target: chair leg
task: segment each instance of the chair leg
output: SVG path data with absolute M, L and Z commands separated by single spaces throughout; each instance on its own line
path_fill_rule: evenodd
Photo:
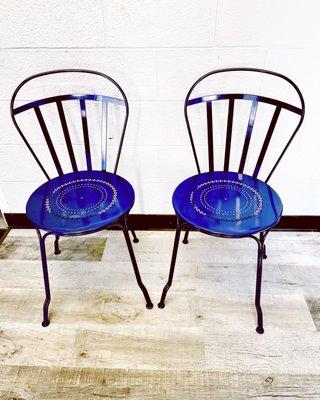
M 152 303 L 149 295 L 147 290 L 142 281 L 141 278 L 136 260 L 132 246 L 128 232 L 128 230 L 125 225 L 123 228 L 122 228 L 130 256 L 134 271 L 137 282 L 141 290 L 142 291 L 146 301 L 146 308 L 151 309 L 153 308 L 153 303 Z
M 59 236 L 57 235 L 55 235 L 54 248 L 54 253 L 55 255 L 59 255 L 61 252 L 59 248 Z
M 266 245 L 264 243 L 263 245 L 263 259 L 267 259 L 266 249 Z M 259 238 L 260 236 L 260 240 L 262 243 L 264 239 L 263 238 L 263 233 L 260 233 Z
M 257 327 L 256 329 L 257 333 L 262 334 L 264 333 L 263 322 L 263 315 L 260 303 L 261 295 L 261 291 L 262 271 L 262 267 L 264 250 L 264 246 L 263 242 L 258 242 L 257 268 L 256 283 L 255 304 L 256 309 L 257 313 Z
M 185 232 L 183 241 L 182 242 L 183 244 L 187 244 L 188 242 L 189 229 L 188 228 Z
M 265 244 L 264 246 L 263 244 L 263 259 L 267 259 L 266 248 Z
M 179 243 L 181 230 L 181 227 L 177 227 L 175 237 L 172 256 L 170 268 L 169 277 L 167 282 L 163 289 L 163 290 L 160 302 L 158 303 L 158 307 L 160 308 L 164 308 L 165 306 L 165 301 L 166 295 L 170 287 L 171 287 L 173 278 L 176 260 Z
M 134 230 L 131 230 L 132 235 L 133 237 L 133 241 L 134 243 L 138 243 L 139 241 L 139 240 L 136 235 Z
M 45 300 L 43 306 L 43 320 L 42 325 L 43 327 L 47 327 L 50 323 L 50 321 L 48 315 L 48 311 L 51 298 L 49 280 L 47 265 L 46 251 L 45 246 L 45 240 L 48 235 L 49 234 L 45 234 L 42 238 L 40 231 L 38 229 L 37 231 L 39 241 L 41 257 L 43 273 L 44 282 L 45 294 Z

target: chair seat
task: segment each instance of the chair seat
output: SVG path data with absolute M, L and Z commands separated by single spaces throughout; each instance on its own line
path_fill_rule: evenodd
M 35 190 L 30 197 L 27 203 L 26 210 L 27 216 L 36 227 L 60 235 L 76 234 L 87 233 L 101 229 L 111 224 L 130 211 L 134 203 L 134 190 L 128 181 L 118 175 L 102 171 L 81 171 L 66 174 L 55 178 L 45 183 Z
M 198 229 L 218 236 L 237 237 L 243 237 L 266 230 L 276 225 L 280 218 L 283 210 L 281 199 L 275 191 L 265 182 L 247 175 L 233 172 L 209 172 L 193 176 L 183 181 L 176 189 L 173 195 L 173 205 L 177 215 L 190 225 Z

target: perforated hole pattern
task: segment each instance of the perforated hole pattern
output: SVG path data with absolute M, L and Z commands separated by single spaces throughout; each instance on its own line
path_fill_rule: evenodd
M 246 220 L 255 217 L 261 212 L 263 205 L 262 197 L 256 189 L 242 182 L 227 180 L 211 180 L 198 185 L 190 194 L 190 198 L 189 199 L 192 206 L 198 214 L 221 221 L 237 222 Z M 225 192 L 227 197 L 215 196 L 213 191 Z M 229 191 L 234 192 L 234 196 L 230 196 Z
M 73 219 L 90 217 L 104 213 L 113 206 L 117 198 L 117 191 L 113 185 L 103 180 L 97 179 L 78 179 L 63 184 L 55 188 L 50 195 L 46 197 L 45 204 L 47 212 L 55 215 L 61 218 Z M 80 190 L 79 195 L 74 192 Z M 73 195 L 73 201 L 69 200 Z M 81 206 L 81 202 L 85 205 L 86 206 Z M 77 199 L 76 205 L 74 199 Z

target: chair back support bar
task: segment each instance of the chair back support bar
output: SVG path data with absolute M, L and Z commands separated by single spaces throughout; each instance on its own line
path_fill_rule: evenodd
M 212 103 L 207 101 L 206 105 L 207 117 L 207 124 L 208 144 L 208 153 L 209 167 L 209 171 L 213 171 L 214 169 L 214 152 L 209 150 L 213 148 L 213 130 L 212 111 Z
M 223 171 L 229 171 L 233 127 L 234 123 L 234 118 L 235 100 L 245 100 L 251 102 L 251 108 L 238 169 L 238 173 L 243 173 L 246 163 L 249 148 L 258 108 L 260 103 L 262 103 L 274 106 L 274 112 L 265 136 L 263 142 L 252 176 L 258 177 L 263 162 L 281 112 L 284 109 L 298 115 L 300 117 L 294 130 L 264 182 L 268 182 L 302 123 L 305 112 L 305 104 L 301 92 L 295 83 L 285 76 L 281 74 L 267 70 L 252 68 L 229 68 L 212 71 L 199 78 L 191 87 L 185 99 L 184 112 L 187 127 L 195 161 L 198 173 L 201 173 L 198 157 L 195 146 L 188 114 L 188 108 L 193 105 L 202 103 L 206 103 L 207 140 L 208 150 L 208 171 L 214 171 L 214 148 L 213 125 L 213 112 L 212 103 L 217 101 L 224 100 L 228 100 L 228 110 Z M 272 75 L 286 81 L 293 87 L 299 99 L 302 106 L 298 107 L 283 101 L 260 95 L 241 93 L 213 94 L 194 98 L 190 98 L 194 89 L 204 80 L 210 76 L 217 74 L 230 72 L 254 72 L 263 74 Z
M 88 124 L 87 101 L 101 102 L 102 106 L 102 123 L 101 146 L 101 170 L 106 170 L 107 164 L 107 136 L 108 104 L 115 104 L 125 107 L 125 115 L 121 133 L 120 141 L 113 172 L 116 173 L 118 168 L 129 112 L 128 102 L 124 92 L 118 83 L 108 76 L 102 73 L 96 71 L 77 69 L 65 69 L 61 70 L 48 71 L 30 76 L 22 82 L 15 90 L 11 100 L 10 106 L 11 116 L 14 124 L 25 143 L 36 161 L 48 180 L 50 179 L 49 175 L 30 144 L 18 123 L 16 119 L 17 115 L 29 110 L 33 109 L 35 113 L 47 146 L 59 176 L 64 175 L 61 163 L 54 147 L 53 142 L 41 111 L 41 106 L 48 104 L 55 103 L 57 108 L 57 113 L 60 121 L 72 168 L 74 172 L 78 171 L 78 167 L 63 105 L 67 101 L 75 101 L 79 102 L 79 108 L 81 119 L 84 146 L 86 165 L 88 171 L 92 171 L 92 159 Z M 34 79 L 49 75 L 61 73 L 81 73 L 101 76 L 113 84 L 121 94 L 122 98 L 118 98 L 95 94 L 65 94 L 48 97 L 27 103 L 21 106 L 16 107 L 15 102 L 18 94 L 24 85 Z
M 229 99 L 228 111 L 227 130 L 225 147 L 224 166 L 224 171 L 228 171 L 229 167 L 230 154 L 232 135 L 233 120 L 234 106 L 234 99 Z

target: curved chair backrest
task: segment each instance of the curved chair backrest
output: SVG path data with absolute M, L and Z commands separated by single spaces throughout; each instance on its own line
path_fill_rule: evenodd
M 88 102 L 97 102 L 101 103 L 102 123 L 101 148 L 101 170 L 106 170 L 107 158 L 107 134 L 108 106 L 113 104 L 121 106 L 125 108 L 125 114 L 122 126 L 121 134 L 113 172 L 116 173 L 118 166 L 122 148 L 129 112 L 128 102 L 125 93 L 117 82 L 103 73 L 91 70 L 77 69 L 62 69 L 43 72 L 31 76 L 21 82 L 15 90 L 12 97 L 10 105 L 10 110 L 12 119 L 15 126 L 28 148 L 48 180 L 50 179 L 48 172 L 32 147 L 26 135 L 17 121 L 17 115 L 29 110 L 33 110 L 35 114 L 58 175 L 64 175 L 67 171 L 63 171 L 61 160 L 57 153 L 43 113 L 41 110 L 42 106 L 50 104 L 56 105 L 55 112 L 59 120 L 70 160 L 71 167 L 74 172 L 78 171 L 79 167 L 75 156 L 74 147 L 68 126 L 64 105 L 67 102 L 73 101 L 78 103 L 79 118 L 81 118 L 82 132 L 86 165 L 86 170 L 92 170 L 92 159 L 88 120 L 87 105 Z M 41 77 L 64 73 L 68 73 L 83 74 L 102 77 L 114 86 L 121 97 L 111 97 L 97 93 L 64 93 L 39 99 L 16 106 L 17 95 L 26 84 Z M 81 84 L 81 79 L 79 79 L 79 87 Z
M 249 117 L 241 153 L 238 170 L 233 172 L 243 173 L 245 166 L 259 103 L 267 104 L 274 108 L 273 115 L 263 141 L 252 175 L 257 178 L 264 160 L 281 111 L 286 110 L 297 115 L 298 120 L 283 149 L 265 180 L 267 183 L 301 125 L 304 118 L 305 110 L 305 104 L 301 92 L 295 83 L 284 75 L 274 72 L 266 70 L 253 68 L 228 68 L 226 69 L 214 70 L 202 76 L 193 84 L 188 93 L 185 100 L 184 109 L 185 118 L 198 173 L 201 173 L 200 168 L 199 161 L 195 146 L 195 142 L 192 133 L 188 112 L 188 108 L 196 104 L 205 103 L 206 109 L 206 114 L 208 158 L 209 171 L 214 171 L 214 145 L 213 122 L 213 103 L 222 100 L 228 101 L 228 110 L 226 118 L 227 125 L 225 137 L 225 143 L 223 169 L 225 171 L 229 171 L 233 125 L 233 121 L 235 108 L 235 104 L 238 100 L 251 102 L 251 107 Z M 193 98 L 191 96 L 195 88 L 203 81 L 207 78 L 213 75 L 232 72 L 252 72 L 270 75 L 285 81 L 290 84 L 299 100 L 300 105 L 296 106 L 283 101 L 257 94 L 245 93 L 208 93 L 207 95 Z

